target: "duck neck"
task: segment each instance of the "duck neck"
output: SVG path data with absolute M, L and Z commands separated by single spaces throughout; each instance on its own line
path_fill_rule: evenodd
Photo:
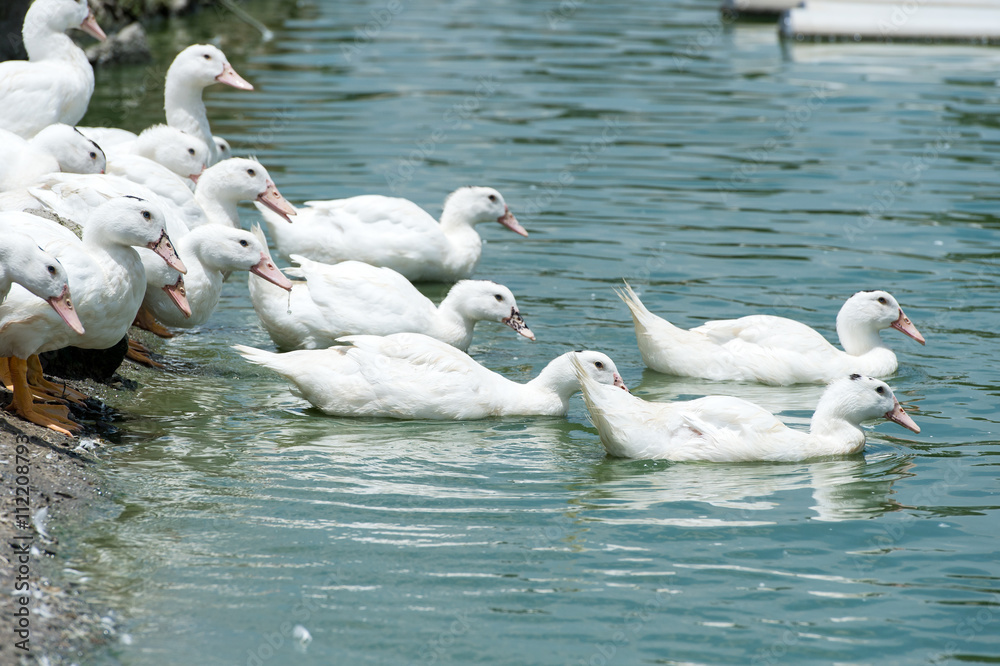
M 168 125 L 198 138 L 205 142 L 209 150 L 209 164 L 214 164 L 218 159 L 217 147 L 213 141 L 205 107 L 202 97 L 202 88 L 193 86 L 187 81 L 180 80 L 168 70 L 164 93 L 164 107 L 166 119 Z
M 837 317 L 837 330 L 839 339 L 845 352 L 853 356 L 861 356 L 875 349 L 886 347 L 881 338 L 878 331 L 871 327 L 859 323 L 853 320 L 848 316 L 842 314 Z
M 569 352 L 558 357 L 549 363 L 539 374 L 536 378 L 526 384 L 540 392 L 548 394 L 560 403 L 562 414 L 568 409 L 569 398 L 581 389 L 572 367 L 569 355 L 575 352 Z
M 448 240 L 450 247 L 450 261 L 446 262 L 452 266 L 452 270 L 457 274 L 467 276 L 471 274 L 481 254 L 482 248 L 482 240 L 474 228 L 467 219 L 446 207 L 442 213 L 440 221 L 441 231 Z
M 183 277 L 192 316 L 189 320 L 192 325 L 203 323 L 205 318 L 215 309 L 221 296 L 221 290 L 224 279 L 223 271 L 212 258 L 213 242 L 210 237 L 210 231 L 204 226 L 193 230 L 178 241 L 178 252 L 187 267 L 188 271 Z
M 452 291 L 445 298 L 438 307 L 436 316 L 434 320 L 435 337 L 463 351 L 467 351 L 472 339 L 476 320 L 464 313 L 457 298 Z
M 185 284 L 191 285 L 203 276 L 205 280 L 211 281 L 217 278 L 220 285 L 226 268 L 219 266 L 212 251 L 215 242 L 212 237 L 213 232 L 209 224 L 195 229 L 183 236 L 177 243 L 177 252 L 188 265 L 187 258 L 191 256 L 192 260 L 188 272 L 184 277 Z
M 65 32 L 53 30 L 44 20 L 45 7 L 43 3 L 36 2 L 27 12 L 23 26 L 23 42 L 30 61 L 39 61 L 53 59 L 78 61 L 81 56 L 85 63 L 87 58 L 80 49 Z
M 204 211 L 208 222 L 214 224 L 220 224 L 234 228 L 241 228 L 238 207 L 239 200 L 235 197 L 225 195 L 212 170 L 208 168 L 199 179 L 195 189 L 194 198 Z
M 137 268 L 141 271 L 141 259 L 138 253 L 130 246 L 112 237 L 100 220 L 92 220 L 84 227 L 81 240 L 90 255 L 95 258 L 105 271 L 105 279 L 109 280 L 107 269 L 111 264 L 116 265 L 127 271 Z
M 859 425 L 850 423 L 837 413 L 836 405 L 825 404 L 821 401 L 816 410 L 811 421 L 808 445 L 812 452 L 811 457 L 855 454 L 864 449 L 866 439 L 864 432 Z

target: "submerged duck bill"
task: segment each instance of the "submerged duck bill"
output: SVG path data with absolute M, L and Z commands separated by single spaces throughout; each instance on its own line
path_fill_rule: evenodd
M 235 71 L 229 63 L 226 63 L 222 72 L 214 79 L 218 82 L 242 90 L 253 90 L 253 86 L 239 75 Z
M 268 180 L 267 187 L 264 192 L 260 193 L 257 198 L 262 204 L 282 217 L 291 224 L 292 221 L 289 216 L 297 214 L 297 210 L 281 195 L 272 181 Z
M 250 272 L 257 275 L 283 289 L 291 291 L 293 284 L 275 265 L 269 257 L 262 253 L 260 261 L 250 268 Z
M 536 339 L 534 333 L 529 329 L 518 311 L 512 309 L 511 315 L 501 320 L 503 324 L 507 325 L 516 332 L 525 337 L 533 341 Z
M 162 288 L 174 304 L 186 318 L 190 318 L 192 314 L 189 302 L 186 297 L 186 289 L 183 281 L 183 277 L 178 276 L 176 283 L 163 286 Z
M 505 207 L 505 214 L 497 220 L 500 224 L 520 235 L 527 237 L 528 233 L 509 210 L 509 207 Z
M 81 30 L 99 40 L 100 41 L 105 41 L 107 36 L 98 24 L 92 11 L 83 22 L 79 26 Z
M 166 232 L 167 231 L 163 231 L 158 241 L 150 243 L 148 246 L 152 251 L 163 258 L 167 265 L 182 274 L 186 273 L 187 269 L 177 254 Z
M 899 317 L 890 326 L 900 331 L 907 336 L 912 338 L 922 345 L 925 344 L 925 339 L 919 332 L 917 329 L 903 312 L 901 308 L 899 311 Z
M 82 335 L 86 332 L 75 310 L 70 297 L 70 292 L 67 284 L 59 296 L 47 299 L 48 303 L 70 328 L 78 334 Z
M 920 428 L 903 409 L 900 404 L 896 401 L 893 409 L 885 414 L 886 419 L 894 422 L 916 433 L 920 433 Z

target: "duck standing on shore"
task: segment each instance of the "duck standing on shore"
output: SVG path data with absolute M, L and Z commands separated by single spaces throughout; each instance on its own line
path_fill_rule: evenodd
M 0 64 L 0 127 L 28 139 L 54 122 L 75 126 L 85 114 L 94 90 L 94 72 L 85 54 L 64 32 L 76 27 L 102 41 L 107 38 L 97 23 L 85 0 L 35 0 L 26 13 L 22 31 L 24 45 L 28 55 L 28 61 L 7 61 Z
M 25 213 L 7 213 L 3 215 L 4 230 L 24 233 L 59 260 L 66 270 L 74 295 L 74 307 L 84 330 L 71 330 L 63 319 L 43 302 L 25 292 L 12 292 L 0 307 L 0 357 L 8 358 L 13 382 L 15 411 L 28 420 L 68 435 L 79 427 L 62 415 L 48 410 L 40 412 L 35 409 L 27 379 L 27 361 L 31 356 L 72 345 L 83 349 L 106 349 L 120 342 L 135 317 L 145 293 L 146 278 L 140 257 L 133 246 L 148 247 L 178 271 L 185 272 L 186 268 L 177 256 L 167 235 L 163 215 L 150 202 L 134 197 L 120 197 L 107 202 L 94 210 L 84 227 L 82 239 L 55 222 Z

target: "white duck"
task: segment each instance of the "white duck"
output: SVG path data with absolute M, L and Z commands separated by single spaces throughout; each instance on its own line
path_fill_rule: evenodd
M 182 179 L 189 190 L 193 190 L 198 178 L 208 164 L 209 154 L 208 147 L 199 139 L 175 128 L 165 125 L 154 125 L 145 130 L 133 141 L 117 144 L 108 149 L 109 165 L 108 173 L 130 177 L 130 172 L 124 159 L 138 157 L 155 162 Z
M 224 275 L 234 271 L 247 271 L 285 293 L 292 288 L 292 284 L 273 263 L 264 245 L 251 233 L 245 230 L 210 224 L 195 229 L 177 241 L 176 251 L 188 269 L 183 279 L 183 292 L 189 305 L 187 316 L 177 300 L 175 291 L 166 287 L 175 286 L 180 275 L 149 252 L 141 252 L 147 276 L 147 287 L 143 305 L 161 324 L 172 327 L 191 328 L 205 323 L 214 311 L 220 300 Z
M 167 72 L 164 95 L 164 107 L 167 124 L 202 140 L 210 148 L 209 164 L 215 164 L 220 158 L 218 147 L 212 136 L 202 95 L 204 88 L 215 83 L 221 83 L 242 90 L 253 90 L 253 86 L 237 74 L 222 51 L 212 45 L 191 45 L 177 55 Z
M 88 174 L 104 173 L 106 166 L 106 156 L 98 145 L 68 125 L 59 123 L 46 127 L 29 140 L 13 133 L 0 129 L 0 192 L 12 190 L 30 185 L 47 174 L 57 172 Z
M 177 270 L 184 271 L 185 267 L 175 254 L 165 230 L 163 216 L 150 202 L 126 196 L 110 201 L 94 210 L 84 229 L 82 240 L 57 223 L 25 213 L 4 214 L 4 227 L 28 235 L 44 249 L 60 260 L 72 282 L 76 312 L 86 332 L 72 331 L 47 305 L 13 290 L 0 308 L 0 357 L 8 357 L 14 385 L 15 408 L 34 422 L 31 395 L 26 379 L 26 359 L 39 353 L 72 345 L 87 349 L 107 349 L 121 340 L 135 316 L 145 292 L 145 275 L 139 255 L 132 246 L 149 247 Z M 50 427 L 65 432 L 73 427 L 50 414 L 39 417 Z
M 822 457 L 856 454 L 865 448 L 865 434 L 860 425 L 864 421 L 885 418 L 915 432 L 921 431 L 898 403 L 890 387 L 880 380 L 857 374 L 835 380 L 824 392 L 813 415 L 809 432 L 790 429 L 768 411 L 742 399 L 726 396 L 709 396 L 685 402 L 663 403 L 649 402 L 621 391 L 612 390 L 592 380 L 585 368 L 577 367 L 577 373 L 591 418 L 609 455 L 624 458 L 725 462 L 768 461 L 790 462 Z
M 82 335 L 84 328 L 78 317 L 72 301 L 68 284 L 68 276 L 58 259 L 41 249 L 33 239 L 22 233 L 9 229 L 5 224 L 5 214 L 0 214 L 0 272 L 0 304 L 4 301 L 14 283 L 18 284 L 24 298 L 30 293 L 46 302 L 73 331 Z M 36 362 L 24 368 L 24 375 L 33 377 L 38 384 L 27 387 L 27 394 L 35 393 L 47 398 L 49 389 L 57 389 L 51 393 L 57 396 L 62 393 L 56 385 L 44 379 L 36 356 L 31 358 Z M 0 377 L 9 391 L 13 389 L 13 380 L 8 358 L 1 358 L 0 363 Z M 66 408 L 51 406 L 48 410 L 65 419 L 68 415 Z M 28 401 L 27 412 L 33 416 L 33 401 Z M 26 391 L 22 388 L 22 401 Z
M 106 38 L 90 11 L 86 0 L 36 0 L 29 8 L 25 16 L 22 34 L 28 61 L 9 61 L 0 63 L 0 126 L 27 139 L 52 123 L 76 124 L 86 112 L 94 87 L 94 74 L 86 55 L 64 32 L 69 29 L 78 28 L 100 40 Z
M 275 344 L 282 349 L 320 349 L 335 345 L 337 339 L 351 334 L 386 335 L 402 332 L 422 333 L 465 351 L 471 342 L 475 325 L 478 321 L 496 321 L 533 340 L 535 335 L 528 329 L 508 288 L 490 281 L 464 279 L 453 286 L 439 306 L 423 295 L 404 277 L 391 269 L 374 267 L 360 262 L 348 261 L 333 265 L 315 262 L 293 254 L 291 259 L 300 265 L 300 269 L 287 269 L 287 274 L 307 280 L 293 283 L 290 295 L 252 274 L 249 279 L 249 289 L 254 308 Z
M 878 290 L 858 292 L 845 302 L 837 317 L 837 331 L 844 350 L 837 349 L 815 330 L 794 320 L 770 315 L 754 315 L 732 320 L 710 321 L 694 329 L 681 329 L 649 312 L 628 284 L 619 294 L 631 311 L 639 348 L 644 362 L 651 369 L 668 374 L 718 380 L 750 381 L 776 385 L 803 383 L 824 383 L 853 372 L 884 378 L 894 373 L 899 365 L 895 355 L 881 340 L 878 331 L 893 327 L 924 345 L 924 339 L 890 293 Z
M 368 195 L 338 200 L 306 202 L 307 208 L 299 209 L 295 225 L 289 227 L 278 217 L 260 207 L 278 252 L 283 258 L 296 254 L 327 263 L 353 260 L 394 269 L 412 281 L 434 281 L 451 282 L 471 276 L 481 256 L 482 242 L 474 226 L 486 222 L 496 222 L 525 237 L 527 233 L 514 217 L 499 191 L 484 187 L 463 187 L 452 193 L 445 201 L 440 223 L 417 205 L 405 199 Z
M 581 389 L 572 365 L 572 359 L 577 358 L 595 382 L 626 388 L 613 362 L 604 354 L 592 351 L 568 352 L 550 362 L 536 378 L 525 384 L 514 382 L 484 367 L 463 352 L 441 341 L 416 333 L 400 333 L 388 336 L 349 336 L 342 339 L 349 346 L 336 346 L 320 350 L 301 350 L 278 354 L 240 345 L 233 347 L 248 361 L 269 368 L 295 385 L 298 394 L 329 415 L 421 419 L 462 420 L 515 415 L 566 415 L 570 397 Z
M 233 154 L 223 155 L 220 151 L 220 146 L 212 137 L 206 110 L 202 97 L 203 89 L 215 83 L 221 83 L 243 90 L 253 90 L 253 86 L 237 74 L 222 51 L 211 45 L 198 44 L 187 47 L 176 56 L 166 74 L 164 93 L 164 108 L 168 125 L 197 138 L 207 145 L 209 152 L 208 164 L 212 165 Z M 80 130 L 109 150 L 116 145 L 133 141 L 137 138 L 134 133 L 118 128 L 87 127 Z M 224 139 L 219 139 L 228 147 Z

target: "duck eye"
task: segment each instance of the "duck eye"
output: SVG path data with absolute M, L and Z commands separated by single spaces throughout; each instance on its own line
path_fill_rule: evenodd
M 96 159 L 97 155 L 96 152 L 90 152 L 89 155 L 91 159 Z
M 47 271 L 52 275 L 56 275 L 57 271 L 56 267 L 52 265 L 48 265 L 47 267 Z
M 491 194 L 487 197 L 490 201 L 495 203 L 497 200 L 497 199 L 496 195 Z
M 496 300 L 496 301 L 501 302 L 503 301 L 503 299 L 502 295 L 498 294 L 495 294 L 494 296 Z
M 878 302 L 882 304 L 886 304 L 887 302 L 887 300 L 883 297 L 879 297 L 878 300 Z
M 254 169 L 250 168 L 252 169 L 248 169 L 247 172 L 251 177 L 255 177 L 256 173 Z
M 207 60 L 211 60 L 211 55 L 206 53 L 206 54 L 203 55 L 203 58 Z
M 152 216 L 150 212 L 146 210 L 143 210 L 141 214 L 144 219 L 146 220 L 150 220 Z
M 885 392 L 884 387 L 880 386 L 875 389 L 877 393 L 882 394 L 886 393 Z
M 595 363 L 595 367 L 600 370 L 604 370 L 604 366 L 603 362 L 598 361 L 596 362 Z
M 189 148 L 188 151 L 189 155 L 190 155 L 194 156 L 196 152 L 194 148 Z
M 248 242 L 245 240 L 239 240 L 240 244 L 242 247 L 246 247 L 248 246 Z

